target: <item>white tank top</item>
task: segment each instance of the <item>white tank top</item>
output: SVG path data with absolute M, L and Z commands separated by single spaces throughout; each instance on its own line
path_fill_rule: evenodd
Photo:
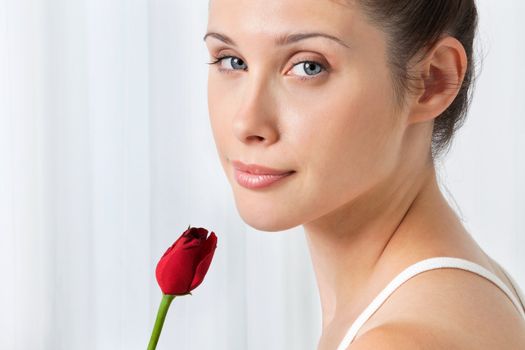
M 456 268 L 470 271 L 479 275 L 491 281 L 503 291 L 507 295 L 523 318 L 525 319 L 525 296 L 513 278 L 499 265 L 498 265 L 510 281 L 518 296 L 518 299 L 503 282 L 494 274 L 482 266 L 473 262 L 464 259 L 452 257 L 433 257 L 412 264 L 395 277 L 360 314 L 349 328 L 345 336 L 336 350 L 346 350 L 355 337 L 361 327 L 377 310 L 394 291 L 401 285 L 412 277 L 425 271 L 442 268 Z

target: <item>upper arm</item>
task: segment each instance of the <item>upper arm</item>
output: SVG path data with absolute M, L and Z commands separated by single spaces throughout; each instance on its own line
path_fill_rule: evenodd
M 434 334 L 428 329 L 413 324 L 389 323 L 372 329 L 362 334 L 351 343 L 347 350 L 379 350 L 377 349 L 400 350 L 447 349 L 448 347 L 444 346 L 442 338 L 439 343 Z

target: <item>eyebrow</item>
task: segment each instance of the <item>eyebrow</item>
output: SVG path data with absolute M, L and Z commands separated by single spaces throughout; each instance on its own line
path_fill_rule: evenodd
M 315 37 L 322 37 L 333 41 L 347 48 L 351 47 L 338 37 L 328 34 L 320 32 L 303 32 L 297 33 L 285 34 L 277 37 L 274 43 L 278 46 L 283 46 L 298 42 L 299 41 Z M 213 37 L 225 43 L 234 46 L 238 45 L 230 38 L 226 35 L 214 32 L 209 32 L 204 35 L 203 40 L 205 41 L 209 37 Z

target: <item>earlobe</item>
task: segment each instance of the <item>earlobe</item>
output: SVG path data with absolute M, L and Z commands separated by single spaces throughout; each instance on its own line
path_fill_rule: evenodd
M 409 123 L 416 123 L 431 120 L 437 117 L 445 111 L 455 99 L 461 87 L 467 68 L 467 58 L 465 50 L 462 44 L 455 38 L 447 36 L 436 43 L 426 56 L 426 58 L 419 63 L 417 68 L 420 73 L 418 90 L 413 101 L 413 104 L 409 118 Z

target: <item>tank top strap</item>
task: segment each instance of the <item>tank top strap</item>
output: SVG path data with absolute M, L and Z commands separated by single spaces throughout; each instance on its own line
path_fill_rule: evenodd
M 525 312 L 525 297 L 524 293 L 521 289 L 518 284 L 515 280 L 508 272 L 505 268 L 498 263 L 496 261 L 496 263 L 503 273 L 510 281 L 514 290 L 518 297 L 519 301 L 521 305 L 521 309 Z
M 477 274 L 489 280 L 499 287 L 509 298 L 515 306 L 520 314 L 525 320 L 525 312 L 523 306 L 506 285 L 493 273 L 479 264 L 460 258 L 443 256 L 445 257 L 434 257 L 419 261 L 409 266 L 395 277 L 373 300 L 361 313 L 352 324 L 336 350 L 346 350 L 349 345 L 354 339 L 359 330 L 362 326 L 377 310 L 396 289 L 412 277 L 426 271 L 441 268 L 456 268 L 466 270 Z M 514 280 L 510 279 L 511 280 L 522 303 L 524 299 L 521 290 L 518 292 L 518 287 Z

